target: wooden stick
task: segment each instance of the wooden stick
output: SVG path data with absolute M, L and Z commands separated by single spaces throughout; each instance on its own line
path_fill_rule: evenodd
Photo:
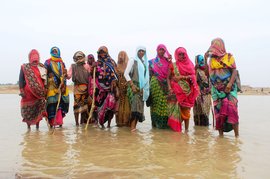
M 85 128 L 85 130 L 87 130 L 89 123 L 89 122 L 92 117 L 94 111 L 95 105 L 95 96 L 96 86 L 96 82 L 95 78 L 96 74 L 95 75 L 96 71 L 96 67 L 94 67 L 93 74 L 93 83 L 94 81 L 93 87 L 93 91 L 92 100 L 91 109 L 89 113 L 89 114 Z
M 213 99 L 211 97 L 211 108 L 213 120 L 213 129 L 215 126 L 215 117 L 214 108 Z
M 50 126 L 48 120 L 48 118 L 46 117 L 44 117 L 48 128 L 50 131 Z

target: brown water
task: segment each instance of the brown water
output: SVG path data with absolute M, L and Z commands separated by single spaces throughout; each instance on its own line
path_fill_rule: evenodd
M 139 124 L 137 133 L 130 133 L 128 128 L 118 128 L 114 126 L 109 129 L 102 130 L 91 126 L 86 132 L 81 127 L 77 129 L 74 125 L 72 110 L 68 115 L 63 129 L 57 129 L 53 136 L 48 130 L 45 122 L 42 120 L 39 132 L 33 126 L 31 131 L 27 132 L 26 125 L 20 121 L 19 96 L 15 95 L 0 95 L 1 112 L 0 117 L 1 122 L 0 141 L 0 178 L 95 178 L 270 178 L 270 133 L 269 129 L 270 123 L 270 96 L 239 96 L 240 127 L 240 138 L 235 140 L 233 132 L 226 133 L 224 138 L 219 138 L 216 131 L 209 127 L 195 127 L 192 122 L 188 134 L 178 133 L 168 130 L 151 129 L 149 114 L 149 110 L 147 107 L 147 120 Z

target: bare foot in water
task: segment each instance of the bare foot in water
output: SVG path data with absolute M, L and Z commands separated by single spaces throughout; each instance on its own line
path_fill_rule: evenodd
M 133 129 L 131 129 L 132 134 L 133 133 L 137 131 L 137 129 L 135 128 Z

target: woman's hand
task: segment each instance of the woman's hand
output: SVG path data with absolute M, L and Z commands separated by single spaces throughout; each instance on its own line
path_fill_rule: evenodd
M 169 94 L 173 94 L 173 89 L 171 88 L 169 88 Z
M 179 76 L 174 76 L 172 79 L 176 82 L 177 82 L 182 78 Z
M 225 89 L 225 93 L 230 93 L 232 86 L 232 84 L 230 83 L 228 83 Z

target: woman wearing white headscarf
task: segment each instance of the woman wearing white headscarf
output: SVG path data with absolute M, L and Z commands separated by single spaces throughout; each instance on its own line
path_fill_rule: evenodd
M 128 63 L 127 67 L 125 71 L 125 77 L 129 84 L 128 93 L 129 100 L 131 105 L 131 114 L 130 119 L 131 131 L 135 131 L 136 129 L 137 121 L 142 122 L 145 120 L 144 113 L 144 102 L 148 99 L 149 95 L 149 68 L 148 61 L 146 53 L 146 48 L 144 47 L 138 47 L 136 51 L 136 53 L 135 57 L 130 59 Z

